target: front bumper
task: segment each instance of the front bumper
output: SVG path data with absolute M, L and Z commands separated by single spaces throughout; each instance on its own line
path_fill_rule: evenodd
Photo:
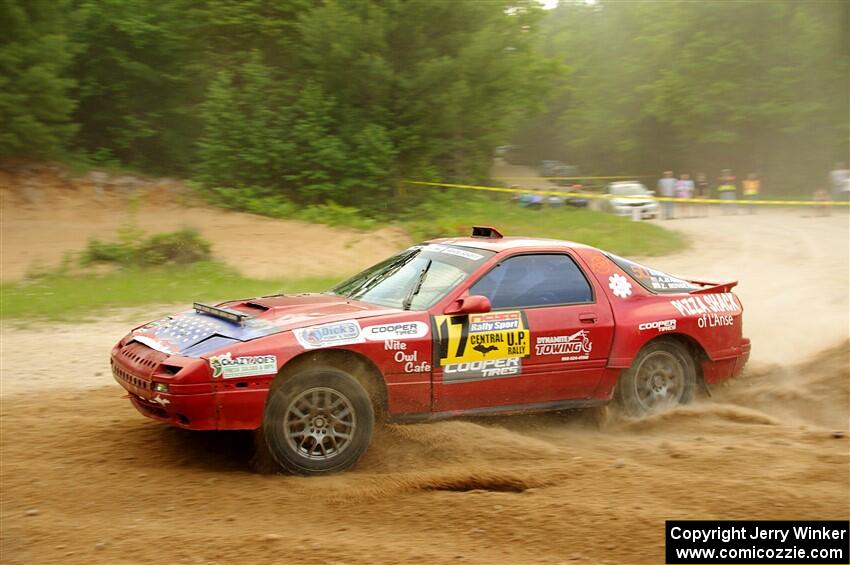
M 151 400 L 131 393 L 128 395 L 134 407 L 143 415 L 177 427 L 196 430 L 218 430 L 217 421 L 215 394 L 211 393 L 203 394 L 180 395 L 156 393 Z
M 113 377 L 128 392 L 127 396 L 135 408 L 144 416 L 181 428 L 196 430 L 248 430 L 258 428 L 261 424 L 270 379 L 249 379 L 211 380 L 208 375 L 208 365 L 201 360 L 170 356 L 152 349 L 142 344 L 132 342 L 128 344 L 119 344 L 112 350 L 111 361 Z M 157 390 L 157 383 L 167 384 L 167 391 Z
M 657 217 L 659 208 L 657 204 L 651 205 L 629 206 L 612 206 L 613 213 L 619 216 L 624 216 L 631 217 L 636 208 L 639 212 L 642 218 L 648 218 Z
M 176 384 L 168 383 L 168 393 L 155 390 L 155 383 L 167 381 L 169 375 L 162 373 L 162 365 L 170 356 L 138 343 L 130 343 L 123 345 L 119 344 L 112 350 L 111 363 L 113 377 L 126 391 L 134 407 L 143 415 L 182 428 L 203 430 L 216 428 L 217 414 L 215 398 L 211 384 Z M 162 378 L 153 378 L 161 374 Z

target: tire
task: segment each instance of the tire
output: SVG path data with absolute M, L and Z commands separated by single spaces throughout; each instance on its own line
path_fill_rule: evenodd
M 673 340 L 656 340 L 646 345 L 633 361 L 632 366 L 621 374 L 615 393 L 615 402 L 621 413 L 629 417 L 637 418 L 664 411 L 681 404 L 689 403 L 693 398 L 696 380 L 696 371 L 693 359 L 685 347 Z
M 371 441 L 375 418 L 373 405 L 367 392 L 355 378 L 340 370 L 330 367 L 315 367 L 297 373 L 280 386 L 272 388 L 266 406 L 263 421 L 263 434 L 270 455 L 282 468 L 292 473 L 303 475 L 317 475 L 343 471 L 354 465 L 367 449 Z

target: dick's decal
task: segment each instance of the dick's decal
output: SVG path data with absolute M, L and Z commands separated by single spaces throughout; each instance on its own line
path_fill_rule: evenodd
M 351 320 L 337 322 L 297 329 L 293 332 L 298 342 L 306 349 L 314 349 L 318 348 L 345 345 L 364 342 L 364 338 L 359 325 L 356 321 Z
M 277 373 L 277 358 L 273 355 L 247 356 L 232 358 L 230 352 L 221 355 L 210 357 L 209 361 L 210 365 L 213 370 L 213 378 L 221 377 L 225 379 L 230 378 L 234 378 L 265 375 L 271 375 Z

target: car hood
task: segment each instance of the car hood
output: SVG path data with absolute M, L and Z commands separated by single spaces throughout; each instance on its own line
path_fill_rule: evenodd
M 198 357 L 236 342 L 242 342 L 293 329 L 346 320 L 358 319 L 403 312 L 401 310 L 364 303 L 329 294 L 300 294 L 271 296 L 223 303 L 215 307 L 246 316 L 240 322 L 224 319 L 215 315 L 192 310 L 181 312 L 136 328 L 128 337 L 164 353 Z

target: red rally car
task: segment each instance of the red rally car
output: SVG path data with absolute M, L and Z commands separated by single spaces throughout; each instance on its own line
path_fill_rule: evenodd
M 304 475 L 344 470 L 354 464 L 369 446 L 375 420 L 404 422 L 463 416 L 566 409 L 615 403 L 625 414 L 636 417 L 691 400 L 695 388 L 738 375 L 750 355 L 750 341 L 742 336 L 742 304 L 730 290 L 737 284 L 683 280 L 588 246 L 557 240 L 504 237 L 495 228 L 475 227 L 471 237 L 432 240 L 409 248 L 323 293 L 277 295 L 227 302 L 214 306 L 195 304 L 193 309 L 135 328 L 111 350 L 112 372 L 141 414 L 183 428 L 261 430 L 270 455 L 286 470 Z

